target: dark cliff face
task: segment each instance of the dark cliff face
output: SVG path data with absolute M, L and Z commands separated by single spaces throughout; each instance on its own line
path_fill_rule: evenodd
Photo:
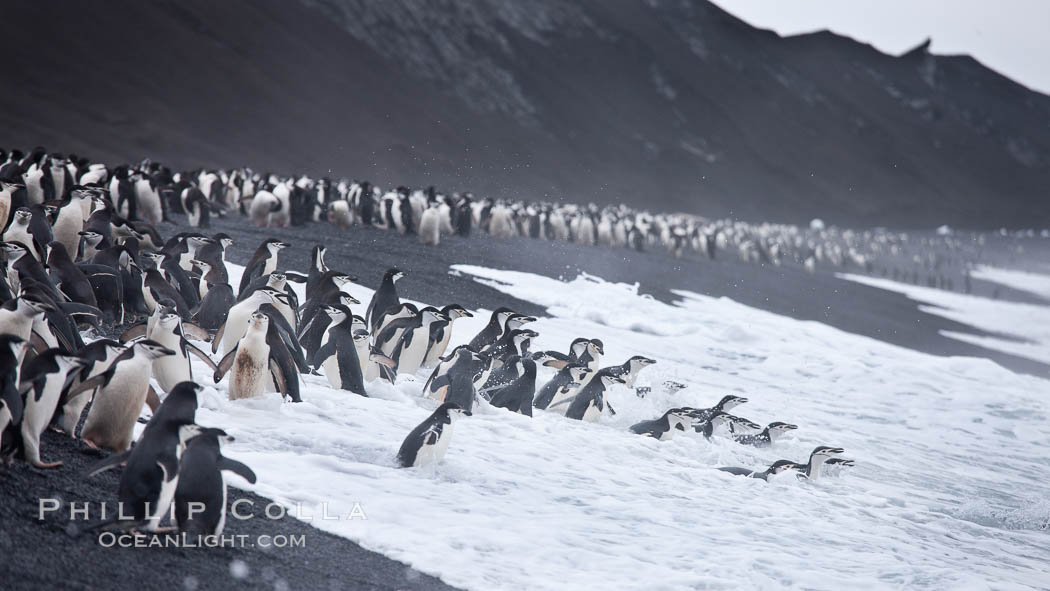
M 706 215 L 802 222 L 816 216 L 839 224 L 929 226 L 945 223 L 965 227 L 1038 226 L 1050 223 L 1050 98 L 1023 88 L 966 57 L 931 56 L 923 47 L 897 58 L 827 32 L 784 39 L 754 28 L 705 2 L 636 1 L 364 0 L 117 2 L 19 2 L 3 8 L 9 25 L 0 40 L 6 58 L 0 107 L 0 145 L 75 151 L 113 162 L 151 156 L 181 167 L 250 165 L 257 169 L 364 178 L 383 184 L 429 185 L 499 197 L 626 203 Z

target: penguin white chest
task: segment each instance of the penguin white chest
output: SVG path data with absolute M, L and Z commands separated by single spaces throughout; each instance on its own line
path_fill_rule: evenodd
M 264 342 L 256 342 L 252 337 L 247 337 L 241 341 L 233 363 L 229 393 L 230 399 L 251 398 L 264 392 L 270 380 L 268 372 L 269 347 Z
M 417 467 L 423 466 L 438 462 L 442 460 L 446 453 L 450 442 L 453 429 L 451 424 L 447 424 L 437 435 L 436 440 L 432 443 L 424 443 L 417 453 L 415 461 L 413 465 Z
M 598 407 L 595 400 L 591 400 L 588 404 L 587 408 L 584 413 L 581 420 L 587 422 L 597 422 L 603 412 Z

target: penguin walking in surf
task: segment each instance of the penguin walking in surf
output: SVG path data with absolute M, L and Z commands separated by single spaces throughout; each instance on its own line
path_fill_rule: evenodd
M 450 442 L 455 422 L 464 410 L 454 403 L 448 402 L 442 404 L 429 416 L 409 433 L 399 449 L 397 456 L 398 463 L 403 467 L 420 467 L 441 461 L 445 455 Z

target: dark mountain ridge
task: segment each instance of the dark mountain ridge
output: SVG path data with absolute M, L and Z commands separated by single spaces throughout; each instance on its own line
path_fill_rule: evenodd
M 112 163 L 151 157 L 179 167 L 252 165 L 253 169 L 365 178 L 384 184 L 430 185 L 495 197 L 629 203 L 658 210 L 803 223 L 816 216 L 843 225 L 927 227 L 944 223 L 973 228 L 1046 226 L 1050 219 L 1050 98 L 1015 83 L 968 57 L 930 55 L 925 44 L 897 58 L 828 31 L 785 38 L 751 26 L 705 1 L 560 0 L 392 1 L 345 0 L 81 3 L 46 1 L 12 3 L 3 9 L 11 25 L 1 40 L 7 92 L 0 96 L 0 146 L 76 151 Z

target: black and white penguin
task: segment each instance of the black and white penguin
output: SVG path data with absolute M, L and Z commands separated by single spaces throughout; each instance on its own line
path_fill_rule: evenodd
M 80 373 L 78 377 L 80 383 L 92 378 L 107 370 L 118 357 L 126 351 L 127 347 L 116 341 L 109 339 L 100 339 L 87 344 L 77 351 L 77 356 L 87 364 Z M 91 398 L 93 392 L 87 391 L 74 396 L 68 393 L 62 405 L 62 411 L 57 424 L 59 429 L 72 437 L 76 437 L 76 429 L 84 409 Z
M 345 306 L 329 306 L 326 310 L 331 320 L 321 340 L 319 348 L 312 358 L 311 363 L 313 367 L 323 367 L 326 379 L 332 387 L 353 392 L 360 395 L 366 396 L 363 380 L 362 365 L 359 358 L 354 332 L 352 315 Z
M 190 355 L 192 353 L 202 360 L 214 371 L 218 367 L 207 354 L 187 339 L 184 333 L 181 317 L 170 307 L 158 308 L 158 318 L 147 337 L 173 351 L 173 355 L 157 358 L 152 365 L 152 373 L 162 391 L 167 392 L 183 381 L 193 381 L 193 376 Z
M 56 241 L 50 244 L 47 262 L 52 278 L 57 289 L 72 301 L 98 308 L 98 303 L 90 280 L 78 266 L 73 262 L 64 246 Z M 108 276 L 116 276 L 109 272 Z
M 767 447 L 773 445 L 777 439 L 779 437 L 788 431 L 799 428 L 795 425 L 782 422 L 772 422 L 765 427 L 760 433 L 735 436 L 734 439 L 737 443 L 759 447 Z
M 24 407 L 23 398 L 19 391 L 20 367 L 20 360 L 28 343 L 18 336 L 0 333 L 0 457 L 5 465 L 9 465 L 17 451 L 19 435 L 15 427 L 21 423 Z
M 212 342 L 212 353 L 216 353 L 221 345 L 224 355 L 232 349 L 245 333 L 251 315 L 259 309 L 264 304 L 272 304 L 283 299 L 287 305 L 287 297 L 286 293 L 266 288 L 260 288 L 247 298 L 235 304 L 228 310 L 226 320 L 218 330 Z
M 396 268 L 390 268 L 385 273 L 379 288 L 375 291 L 366 311 L 365 319 L 374 335 L 381 326 L 385 312 L 400 303 L 395 283 L 403 277 L 405 273 Z
M 93 378 L 84 381 L 70 390 L 69 397 L 74 398 L 79 392 L 97 388 L 80 437 L 90 446 L 120 451 L 128 449 L 131 445 L 134 426 L 151 391 L 150 382 L 152 361 L 175 352 L 147 339 L 135 343 L 113 361 L 108 369 Z
M 431 335 L 431 326 L 437 322 L 448 322 L 449 318 L 443 315 L 441 311 L 432 307 L 427 307 L 420 310 L 418 316 L 413 318 L 414 322 L 402 331 L 400 340 L 395 349 L 392 356 L 397 362 L 397 370 L 399 374 L 413 375 L 418 371 L 423 362 L 430 343 Z
M 474 351 L 467 346 L 460 346 L 438 366 L 424 387 L 424 394 L 441 402 L 455 402 L 468 415 L 472 414 L 473 406 L 477 397 L 478 380 L 484 380 L 487 376 L 490 360 Z
M 803 464 L 798 464 L 803 476 L 810 480 L 815 480 L 819 478 L 823 466 L 826 461 L 833 456 L 844 453 L 844 449 L 835 447 L 825 446 L 818 446 L 812 451 L 807 463 Z
M 179 531 L 192 539 L 200 537 L 221 535 L 226 521 L 227 489 L 222 471 L 233 472 L 252 484 L 256 483 L 256 475 L 249 467 L 240 462 L 223 456 L 221 446 L 235 439 L 219 428 L 202 428 L 189 439 L 179 461 L 178 482 L 174 496 L 174 517 Z
M 168 513 L 178 485 L 180 456 L 185 443 L 202 429 L 194 423 L 198 404 L 198 393 L 203 387 L 192 382 L 182 382 L 174 388 L 156 410 L 132 449 L 113 454 L 89 468 L 88 475 L 91 476 L 114 467 L 126 460 L 126 465 L 121 474 L 118 489 L 118 502 L 122 504 L 122 510 L 118 515 L 130 517 L 131 521 L 120 525 L 124 527 L 143 527 L 148 531 L 157 531 L 161 521 Z
M 566 412 L 566 418 L 591 422 L 596 422 L 607 405 L 605 398 L 605 392 L 608 387 L 617 384 L 622 384 L 623 380 L 614 374 L 610 368 L 604 368 L 595 372 L 594 376 L 579 392 L 574 398 Z
M 629 388 L 634 388 L 635 381 L 640 371 L 645 368 L 656 363 L 655 360 L 641 356 L 634 356 L 618 367 L 618 376 L 624 380 L 624 384 Z
M 51 308 L 47 303 L 29 298 L 23 295 L 8 301 L 0 309 L 0 335 L 11 335 L 17 337 L 28 344 L 33 333 L 34 321 L 42 317 Z M 23 357 L 19 356 L 19 364 Z
M 51 241 L 41 243 L 31 230 L 30 226 L 35 214 L 26 206 L 15 211 L 13 219 L 3 234 L 3 242 L 8 243 L 17 243 L 26 247 L 30 255 L 40 262 L 46 260 L 44 245 Z
M 850 459 L 831 457 L 826 460 L 823 466 L 823 474 L 827 476 L 838 476 L 842 474 L 845 469 L 855 467 L 855 460 Z
M 513 310 L 505 307 L 501 307 L 491 313 L 489 321 L 483 328 L 468 344 L 475 350 L 479 351 L 491 345 L 503 334 L 505 325 L 510 318 L 516 314 Z
M 19 388 L 25 395 L 25 400 L 21 426 L 21 431 L 25 460 L 37 468 L 54 468 L 62 465 L 61 462 L 42 462 L 40 452 L 40 437 L 50 422 L 58 407 L 61 400 L 80 370 L 89 363 L 56 347 L 42 352 L 26 363 L 21 375 Z
M 422 244 L 428 246 L 435 246 L 439 244 L 440 240 L 442 221 L 442 214 L 437 206 L 427 208 L 422 214 L 419 224 L 419 239 Z
M 295 362 L 271 321 L 271 317 L 257 310 L 250 317 L 246 331 L 233 348 L 221 359 L 213 379 L 217 384 L 227 372 L 231 373 L 228 395 L 231 400 L 255 397 L 267 391 L 277 391 L 296 402 L 300 402 L 298 376 Z
M 281 250 L 291 245 L 275 238 L 270 238 L 263 242 L 256 250 L 243 272 L 239 286 L 238 293 L 244 290 L 255 278 L 272 273 L 277 270 L 278 255 Z
M 765 471 L 760 471 L 748 468 L 736 467 L 720 467 L 718 470 L 739 476 L 745 476 L 766 481 L 771 477 L 785 472 L 791 470 L 799 470 L 803 468 L 796 463 L 788 460 L 779 460 L 770 465 Z
M 180 316 L 186 319 L 190 318 L 191 309 L 182 294 L 169 283 L 157 269 L 148 269 L 141 275 L 141 290 L 143 299 L 150 314 L 154 313 L 158 308 L 168 304 L 173 305 Z
M 431 325 L 432 329 L 429 346 L 421 367 L 433 367 L 445 353 L 451 336 L 451 329 L 456 319 L 474 316 L 457 303 L 441 308 L 441 314 L 448 319 Z
M 711 417 L 717 414 L 726 412 L 742 404 L 748 402 L 748 398 L 735 395 L 725 395 L 717 404 L 712 407 L 704 409 L 688 409 L 689 416 L 693 419 L 696 432 L 701 432 L 703 429 L 703 424 L 709 421 Z
M 445 455 L 451 438 L 454 424 L 460 414 L 464 414 L 465 410 L 452 402 L 444 402 L 435 411 L 409 433 L 399 449 L 397 456 L 398 463 L 403 467 L 420 467 L 441 461 Z
M 670 409 L 657 419 L 643 421 L 631 426 L 630 429 L 634 433 L 662 440 L 668 440 L 672 438 L 675 431 L 684 431 L 685 426 L 691 424 L 692 420 L 689 416 L 677 411 L 677 409 Z
M 581 386 L 582 381 L 587 374 L 592 373 L 590 369 L 581 365 L 565 365 L 547 382 L 540 389 L 535 396 L 534 407 L 542 409 L 556 411 L 564 414 L 567 410 L 569 405 Z
M 492 394 L 490 402 L 494 407 L 506 408 L 511 411 L 531 417 L 532 415 L 533 400 L 536 390 L 536 363 L 531 359 L 521 359 L 522 370 L 521 375 L 509 384 L 499 389 Z

